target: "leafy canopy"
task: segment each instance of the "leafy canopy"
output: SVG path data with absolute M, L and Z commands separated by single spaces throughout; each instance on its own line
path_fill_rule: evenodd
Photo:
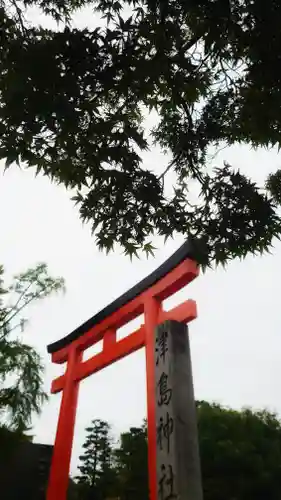
M 281 4 L 276 0 L 52 0 L 0 0 L 0 158 L 6 159 L 6 166 L 16 162 L 35 168 L 55 181 L 75 190 L 82 219 L 91 223 L 99 247 L 109 250 L 118 242 L 128 254 L 137 253 L 139 249 L 152 252 L 151 237 L 156 234 L 170 238 L 175 232 L 201 239 L 209 259 L 223 264 L 233 257 L 269 250 L 274 238 L 281 235 L 281 220 L 277 211 L 281 196 L 281 173 L 272 174 L 262 189 L 248 178 L 228 165 L 214 169 L 208 158 L 211 149 L 243 142 L 252 146 L 280 147 L 281 133 L 281 75 L 280 71 L 281 37 Z M 103 27 L 79 30 L 73 26 L 72 19 L 76 10 L 88 4 L 103 18 Z M 142 157 L 153 143 L 169 154 L 160 172 L 144 167 Z M 31 25 L 26 19 L 29 8 L 35 6 L 60 24 L 53 30 Z M 150 130 L 145 130 L 145 121 L 149 110 L 157 117 L 157 124 Z
M 64 289 L 64 282 L 62 278 L 54 278 L 49 275 L 46 264 L 40 264 L 16 276 L 10 286 L 4 286 L 4 269 L 0 265 L 0 424 L 19 431 L 24 431 L 30 423 L 33 413 L 39 413 L 42 405 L 47 396 L 43 389 L 43 366 L 40 357 L 34 348 L 23 342 L 16 332 L 23 332 L 27 321 L 23 314 L 28 306 L 55 293 Z
M 255 411 L 248 409 L 237 411 L 203 401 L 198 401 L 197 406 L 199 440 L 204 496 L 204 500 L 281 500 L 281 478 L 280 474 L 281 460 L 281 423 L 277 416 L 265 410 Z M 132 428 L 127 432 L 122 433 L 118 444 L 112 447 L 112 455 L 114 459 L 111 463 L 111 469 L 115 474 L 115 483 L 110 494 L 101 498 L 117 498 L 121 500 L 148 500 L 147 436 L 146 425 L 139 428 Z M 78 500 L 88 500 L 88 498 L 100 498 L 99 484 L 94 495 L 87 497 L 82 490 Z M 96 440 L 97 453 L 100 448 L 100 441 Z M 84 448 L 89 448 L 87 436 Z M 92 460 L 92 473 L 94 469 Z

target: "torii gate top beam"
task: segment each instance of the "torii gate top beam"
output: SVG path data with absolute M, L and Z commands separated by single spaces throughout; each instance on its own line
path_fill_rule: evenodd
M 115 300 L 69 334 L 55 342 L 47 346 L 48 353 L 53 354 L 66 348 L 72 343 L 81 339 L 85 333 L 88 333 L 92 328 L 100 323 L 107 318 L 111 316 L 122 307 L 130 302 L 149 289 L 163 278 L 169 274 L 183 262 L 187 259 L 195 259 L 194 249 L 190 241 L 186 241 L 180 248 L 153 272 Z M 172 286 L 163 291 L 160 298 L 163 300 L 174 293 L 181 288 L 186 285 L 189 281 L 182 283 L 173 283 Z
M 185 242 L 179 249 L 156 270 L 68 335 L 48 346 L 48 352 L 52 354 L 52 362 L 57 363 L 63 363 L 67 361 L 70 351 L 83 351 L 92 345 L 103 339 L 104 345 L 102 356 L 95 355 L 95 362 L 92 361 L 91 368 L 89 362 L 80 363 L 79 373 L 75 372 L 78 380 L 82 379 L 130 353 L 144 346 L 144 329 L 141 328 L 122 341 L 116 342 L 116 330 L 144 312 L 144 305 L 149 299 L 153 298 L 157 300 L 159 304 L 166 298 L 172 295 L 194 279 L 198 274 L 198 265 L 193 259 L 193 249 L 190 242 Z M 190 300 L 182 304 L 175 310 L 168 312 L 162 311 L 159 322 L 169 319 L 177 319 L 181 321 L 190 321 L 196 317 L 196 303 Z M 52 392 L 59 392 L 63 387 L 63 376 L 53 381 Z M 111 345 L 110 353 L 105 347 Z

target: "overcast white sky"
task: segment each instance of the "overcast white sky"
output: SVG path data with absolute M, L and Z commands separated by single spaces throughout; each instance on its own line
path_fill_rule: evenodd
M 45 383 L 48 392 L 53 377 L 62 372 L 62 366 L 52 365 L 46 351 L 46 345 L 68 333 L 160 265 L 182 242 L 181 237 L 169 242 L 157 251 L 154 258 L 131 261 L 119 253 L 107 256 L 98 252 L 88 226 L 83 226 L 68 194 L 63 188 L 51 184 L 47 178 L 35 177 L 32 171 L 22 171 L 15 167 L 0 176 L 0 198 L 1 232 L 0 262 L 5 265 L 8 275 L 21 271 L 42 261 L 48 263 L 51 274 L 64 276 L 68 292 L 65 296 L 49 299 L 31 310 L 25 340 L 37 348 L 44 360 L 46 368 Z M 237 408 L 248 406 L 273 410 L 281 414 L 281 367 L 280 363 L 281 339 L 280 291 L 281 245 L 276 243 L 272 255 L 247 259 L 243 262 L 235 261 L 226 270 L 218 269 L 202 275 L 169 303 L 168 307 L 183 299 L 192 298 L 197 301 L 199 316 L 190 328 L 193 367 L 196 398 L 214 401 Z M 95 375 L 81 383 L 71 471 L 75 471 L 84 436 L 84 429 L 92 418 L 103 418 L 111 423 L 116 434 L 132 425 L 140 425 L 146 413 L 144 352 L 139 352 Z M 221 152 L 214 162 L 221 166 L 224 159 L 262 183 L 268 172 L 280 168 L 280 157 L 275 152 L 253 151 L 245 147 L 234 147 Z M 34 420 L 35 439 L 39 442 L 53 443 L 55 434 L 60 398 L 57 394 L 46 404 L 40 417 Z M 162 169 L 163 158 L 156 150 L 145 156 L 147 165 Z M 89 18 L 85 13 L 76 17 L 76 25 L 80 27 L 88 24 Z

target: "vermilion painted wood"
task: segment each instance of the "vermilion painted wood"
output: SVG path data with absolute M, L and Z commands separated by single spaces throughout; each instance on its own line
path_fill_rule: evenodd
M 138 350 L 145 345 L 145 330 L 143 326 L 140 329 L 121 340 L 119 342 L 113 343 L 101 352 L 84 362 L 79 364 L 76 368 L 76 370 L 73 376 L 76 381 L 79 381 L 102 369 L 116 361 Z M 56 393 L 64 389 L 66 379 L 64 375 L 54 380 L 52 384 L 51 392 Z
M 149 297 L 145 303 L 145 315 L 146 337 L 146 370 L 147 392 L 147 414 L 148 436 L 148 459 L 149 481 L 149 500 L 157 500 L 157 477 L 156 448 L 157 444 L 156 427 L 156 414 L 155 391 L 155 377 L 154 344 L 154 333 L 162 310 L 162 306 L 160 301 L 154 297 Z
M 193 320 L 197 314 L 195 301 L 189 300 L 169 311 L 162 311 L 162 301 L 175 293 L 198 276 L 198 265 L 194 260 L 186 259 L 152 286 L 95 325 L 68 345 L 57 351 L 52 353 L 52 362 L 57 363 L 67 362 L 66 373 L 53 381 L 51 392 L 56 393 L 63 390 L 62 400 L 52 462 L 49 484 L 47 494 L 47 500 L 66 500 L 71 453 L 72 448 L 79 381 L 85 378 L 118 360 L 145 346 L 146 350 L 147 405 L 148 428 L 149 472 L 150 500 L 156 500 L 157 496 L 156 473 L 156 440 L 154 378 L 154 333 L 156 325 L 170 319 L 187 322 Z M 145 322 L 139 329 L 120 341 L 116 342 L 116 330 L 137 317 L 144 312 Z M 84 362 L 82 360 L 83 350 L 103 339 L 103 351 Z
M 77 366 L 74 376 L 75 380 L 81 380 L 85 378 L 129 354 L 131 354 L 145 345 L 145 327 L 143 326 L 120 341 L 116 342 L 116 330 L 111 330 L 107 331 L 104 336 L 104 340 L 103 351 Z M 189 322 L 196 318 L 197 314 L 196 307 L 196 303 L 192 300 L 188 300 L 169 311 L 161 311 L 159 315 L 157 324 L 173 319 L 182 322 Z M 56 393 L 63 390 L 65 382 L 65 374 L 52 381 L 51 393 Z
M 75 368 L 81 361 L 83 355 L 72 348 L 69 354 L 65 377 L 65 385 L 63 391 L 55 442 L 49 478 L 47 493 L 47 499 L 53 500 L 66 499 L 69 479 L 69 472 L 73 439 L 77 405 L 79 385 L 74 379 Z
M 108 317 L 102 322 L 97 324 L 81 337 L 74 341 L 71 345 L 80 350 L 84 350 L 103 339 L 105 332 L 109 329 L 113 328 L 117 329 L 120 328 L 143 313 L 143 298 L 138 297 L 131 302 L 127 304 L 113 314 L 112 316 Z M 52 362 L 57 363 L 64 363 L 66 360 L 70 346 L 68 346 L 52 354 Z
M 173 269 L 170 273 L 160 280 L 153 286 L 115 312 L 104 320 L 96 325 L 72 343 L 71 345 L 83 350 L 91 346 L 102 339 L 105 331 L 113 327 L 120 328 L 130 321 L 134 319 L 144 312 L 144 302 L 147 297 L 155 297 L 162 301 L 175 293 L 185 286 L 198 276 L 199 270 L 197 263 L 187 258 L 177 267 Z M 61 363 L 66 362 L 68 350 L 70 345 L 58 351 L 52 353 L 52 362 L 57 363 Z
M 112 348 L 112 346 L 114 346 L 116 342 L 116 329 L 112 329 L 114 328 L 107 330 L 103 338 L 103 351 L 105 351 L 106 353 L 107 350 Z

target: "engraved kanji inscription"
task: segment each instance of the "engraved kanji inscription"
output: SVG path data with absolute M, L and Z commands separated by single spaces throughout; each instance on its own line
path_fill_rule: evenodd
M 157 401 L 159 406 L 167 405 L 168 406 L 171 400 L 172 396 L 172 390 L 169 386 L 168 381 L 168 375 L 164 372 L 163 372 L 160 377 L 158 383 L 158 399 Z
M 156 365 L 158 365 L 160 360 L 162 360 L 164 364 L 166 360 L 166 354 L 168 351 L 168 334 L 166 330 L 160 330 L 158 333 L 156 340 Z
M 157 427 L 157 443 L 161 451 L 162 449 L 166 450 L 168 454 L 169 452 L 170 454 L 170 443 L 174 428 L 174 422 L 168 411 L 167 410 L 165 418 L 161 417 L 160 417 L 159 421 L 159 425 Z
M 161 476 L 159 480 L 158 485 L 159 500 L 173 500 L 177 498 L 177 496 L 174 490 L 174 479 L 175 479 L 173 470 L 172 465 L 168 464 L 170 465 L 165 466 L 163 463 L 161 466 Z

